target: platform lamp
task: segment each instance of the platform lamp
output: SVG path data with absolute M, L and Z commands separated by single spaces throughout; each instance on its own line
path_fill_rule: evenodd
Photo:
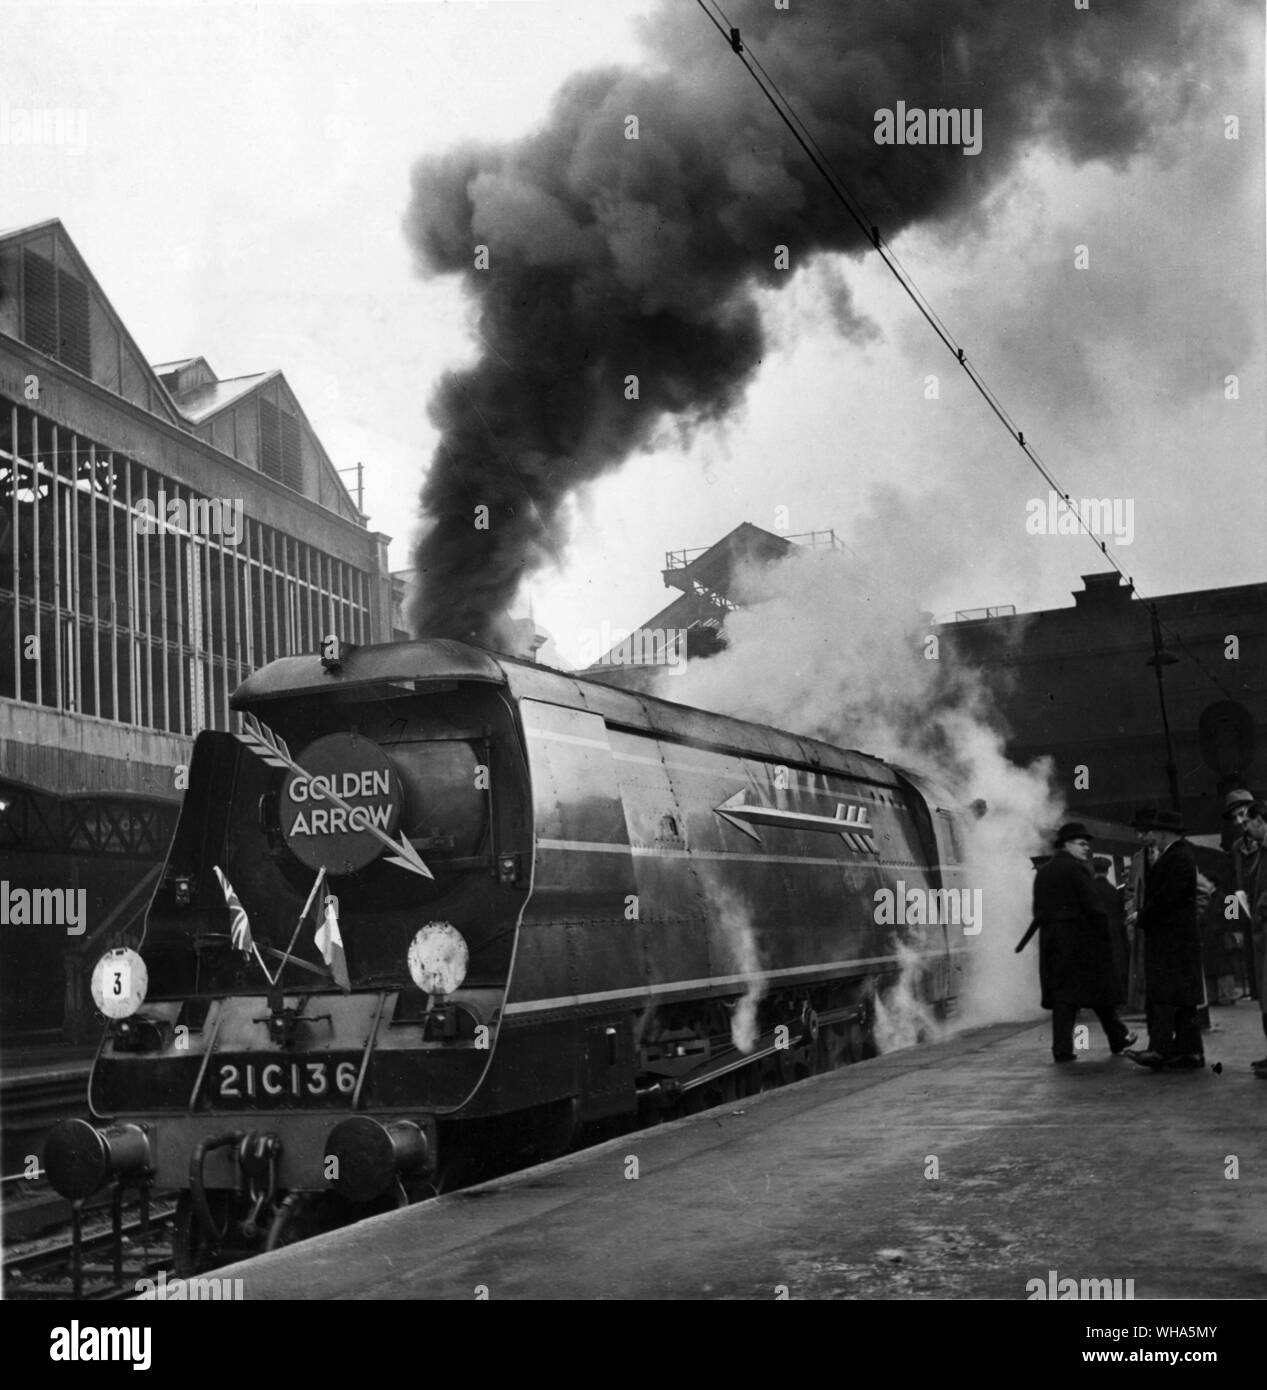
M 1179 658 L 1163 648 L 1160 626 L 1155 607 L 1150 606 L 1153 652 L 1146 664 L 1154 668 L 1166 748 L 1166 761 L 1165 766 L 1171 806 L 1174 811 L 1181 811 L 1177 770 L 1173 750 L 1172 740 L 1164 692 L 1163 667 L 1177 663 Z

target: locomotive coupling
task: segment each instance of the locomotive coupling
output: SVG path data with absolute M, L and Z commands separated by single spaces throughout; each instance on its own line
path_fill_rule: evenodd
M 407 1177 L 426 1169 L 432 1161 L 433 1145 L 424 1127 L 410 1120 L 382 1121 L 363 1115 L 344 1119 L 331 1130 L 325 1146 L 326 1172 L 330 1187 L 341 1196 L 358 1203 L 371 1201 L 389 1190 L 398 1177 Z
M 99 1129 L 84 1120 L 76 1118 L 59 1122 L 49 1134 L 44 1146 L 44 1166 L 51 1186 L 61 1195 L 74 1201 L 90 1196 L 109 1181 L 148 1177 L 153 1167 L 148 1134 L 144 1128 L 134 1123 L 122 1123 Z

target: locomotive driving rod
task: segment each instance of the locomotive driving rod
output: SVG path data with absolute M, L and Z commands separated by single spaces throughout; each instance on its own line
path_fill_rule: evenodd
M 670 1094 L 682 1094 L 713 1081 L 719 1077 L 787 1049 L 772 1041 L 754 1047 L 752 1052 L 735 1057 L 726 1056 L 719 1062 L 703 1069 L 680 1082 L 669 1079 L 638 1093 L 649 1095 L 658 1089 Z M 816 1027 L 863 1019 L 865 1011 L 863 1007 L 857 1004 L 823 1012 L 816 1017 Z M 763 1036 L 768 1038 L 773 1036 L 773 1031 Z

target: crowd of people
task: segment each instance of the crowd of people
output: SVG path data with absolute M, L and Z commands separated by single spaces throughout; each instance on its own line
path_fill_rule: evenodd
M 1059 828 L 1053 856 L 1036 872 L 1031 933 L 1038 929 L 1042 1006 L 1052 1012 L 1052 1053 L 1056 1064 L 1075 1062 L 1074 1029 L 1079 1009 L 1093 1010 L 1113 1051 L 1154 1072 L 1205 1067 L 1200 1014 L 1206 999 L 1202 958 L 1201 915 L 1216 886 L 1201 874 L 1180 813 L 1172 810 L 1141 811 L 1133 824 L 1142 842 L 1121 888 L 1110 881 L 1111 857 L 1092 857 L 1092 837 L 1082 823 L 1072 822 Z M 1234 890 L 1224 896 L 1222 917 L 1229 931 L 1242 931 L 1248 991 L 1258 1002 L 1267 1036 L 1267 804 L 1240 788 L 1226 796 L 1222 813 L 1235 837 L 1231 850 Z M 1144 1010 L 1148 1036 L 1145 1048 L 1117 1014 L 1121 1005 Z M 1266 1056 L 1249 1064 L 1256 1076 L 1267 1081 Z

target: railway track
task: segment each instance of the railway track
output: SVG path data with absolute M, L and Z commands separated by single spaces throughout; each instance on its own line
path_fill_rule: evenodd
M 122 1213 L 120 1260 L 113 1259 L 113 1224 L 108 1191 L 85 1202 L 81 1215 L 83 1225 L 82 1264 L 77 1274 L 73 1266 L 72 1204 L 49 1188 L 39 1164 L 46 1134 L 60 1119 L 88 1116 L 87 1092 L 90 1058 L 70 1058 L 59 1065 L 17 1069 L 0 1078 L 0 1115 L 3 1121 L 3 1181 L 0 1189 L 4 1220 L 3 1281 L 4 1297 L 21 1300 L 72 1298 L 104 1299 L 134 1295 L 136 1282 L 158 1267 L 171 1268 L 169 1227 L 175 1204 L 164 1197 L 152 1200 L 147 1225 L 136 1210 Z
M 171 1229 L 176 1203 L 168 1197 L 155 1198 L 144 1220 L 139 1211 L 125 1213 L 120 1224 L 120 1240 L 116 1259 L 109 1197 L 92 1205 L 86 1205 L 83 1212 L 82 1263 L 77 1272 L 74 1266 L 74 1249 L 69 1222 L 41 1236 L 6 1245 L 3 1258 L 4 1295 L 7 1300 L 51 1300 L 75 1298 L 106 1300 L 136 1296 L 136 1282 L 172 1266 Z

